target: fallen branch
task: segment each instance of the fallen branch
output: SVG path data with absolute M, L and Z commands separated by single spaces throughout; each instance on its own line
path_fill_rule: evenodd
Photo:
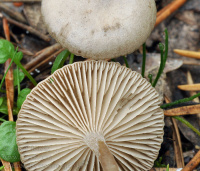
M 46 59 L 46 57 L 50 55 L 56 51 L 62 48 L 62 46 L 58 43 L 55 44 L 47 48 L 45 48 L 45 50 L 41 53 L 28 63 L 24 66 L 26 70 L 30 71 L 33 68 L 41 62 Z
M 6 16 L 6 18 L 8 22 L 17 26 L 25 30 L 26 30 L 42 39 L 45 41 L 48 41 L 46 42 L 50 41 L 51 38 L 47 35 L 45 35 L 40 32 L 32 27 L 18 22 L 10 18 L 7 18 Z
M 2 3 L 0 3 L 0 9 L 8 15 L 13 18 L 21 22 L 26 23 L 27 23 L 26 19 L 25 18 L 20 12 L 16 11 L 15 11 L 11 9 L 6 5 Z

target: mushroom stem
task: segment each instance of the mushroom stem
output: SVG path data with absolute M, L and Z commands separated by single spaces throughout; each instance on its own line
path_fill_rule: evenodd
M 118 169 L 118 165 L 115 160 L 112 154 L 105 143 L 106 142 L 100 141 L 98 141 L 99 151 L 99 160 L 104 171 L 116 171 L 120 170 Z

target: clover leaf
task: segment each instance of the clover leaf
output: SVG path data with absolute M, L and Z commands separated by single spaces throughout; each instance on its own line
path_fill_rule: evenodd
M 2 123 L 0 127 L 0 157 L 4 160 L 10 162 L 16 162 L 20 161 L 20 155 L 18 151 L 18 147 L 16 143 L 16 133 L 15 126 L 16 128 L 16 123 L 11 121 L 6 121 Z
M 0 64 L 1 64 L 5 63 L 8 58 L 12 58 L 15 51 L 15 48 L 14 48 L 13 44 L 6 40 L 2 39 L 0 39 Z
M 27 95 L 31 92 L 31 89 L 27 88 L 21 90 L 19 95 L 18 96 L 17 103 L 17 107 L 20 109 L 22 105 L 25 100 Z

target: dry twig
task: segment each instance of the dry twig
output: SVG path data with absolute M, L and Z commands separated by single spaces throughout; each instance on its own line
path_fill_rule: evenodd
M 24 66 L 26 70 L 30 71 L 33 68 L 48 57 L 50 55 L 56 51 L 62 48 L 62 46 L 58 43 L 55 44 L 47 48 L 45 48 L 45 50 L 41 53 L 28 63 Z
M 15 11 L 11 9 L 6 5 L 2 3 L 0 3 L 0 9 L 11 17 L 21 22 L 26 23 L 27 23 L 27 22 L 23 15 L 17 11 Z
M 45 35 L 40 32 L 32 27 L 18 22 L 10 18 L 6 18 L 8 22 L 17 26 L 28 31 L 33 34 L 37 36 L 45 41 L 48 41 L 46 42 L 50 41 L 51 38 L 47 35 Z
M 157 17 L 155 26 L 156 26 L 166 19 L 168 17 L 174 12 L 182 6 L 187 0 L 176 0 L 174 1 L 165 7 L 166 8 L 161 9 L 161 11 L 159 11 Z

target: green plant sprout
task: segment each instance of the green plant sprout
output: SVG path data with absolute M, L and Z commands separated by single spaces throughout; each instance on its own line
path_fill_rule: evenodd
M 166 171 L 169 171 L 169 165 L 168 163 Z
M 51 74 L 52 74 L 58 69 L 64 66 L 64 62 L 65 62 L 68 56 L 70 56 L 69 60 L 69 64 L 72 64 L 74 61 L 74 54 L 71 53 L 67 50 L 65 50 L 60 53 L 59 54 L 56 58 L 54 62 L 51 70 Z
M 159 48 L 161 52 L 161 60 L 159 70 L 157 75 L 153 83 L 152 82 L 152 75 L 150 74 L 148 75 L 149 81 L 152 85 L 154 87 L 155 87 L 160 77 L 164 70 L 166 62 L 168 55 L 168 32 L 166 28 L 165 31 L 165 44 L 164 46 L 161 42 L 159 45 Z M 200 96 L 200 93 L 197 94 L 188 98 L 181 99 L 174 102 L 162 105 L 160 107 L 163 109 L 186 102 L 191 101 L 196 98 Z M 178 120 L 184 124 L 191 129 L 200 136 L 200 133 L 196 128 L 183 118 L 182 117 L 174 116 L 174 118 Z M 143 46 L 143 55 L 142 72 L 142 76 L 144 77 L 145 70 L 146 54 L 146 47 L 144 43 Z
M 54 62 L 51 70 L 51 74 L 53 74 L 57 69 L 61 68 L 64 64 L 64 63 L 69 55 L 70 55 L 70 52 L 67 50 L 65 50 L 60 53 L 59 54 L 56 58 Z
M 161 157 L 159 157 L 154 163 L 154 167 L 163 168 L 167 167 L 165 166 L 167 165 L 163 164 L 162 163 L 163 158 Z
M 145 76 L 145 72 L 146 60 L 146 43 L 144 43 L 143 46 L 143 54 L 142 67 L 142 71 L 141 75 L 144 77 Z M 152 76 L 151 79 L 150 83 L 152 83 Z
M 1 166 L 0 169 L 0 171 L 4 169 L 5 166 Z
M 152 79 L 153 76 L 152 75 L 148 75 L 150 82 L 151 83 L 153 87 L 155 87 L 160 77 L 164 70 L 168 55 L 168 32 L 166 28 L 165 30 L 165 45 L 164 45 L 161 43 L 159 43 L 159 48 L 161 52 L 161 60 L 159 69 L 156 77 L 154 81 Z M 145 73 L 146 57 L 146 45 L 144 42 L 143 47 L 143 55 L 142 66 L 142 70 L 141 74 L 144 78 Z
M 197 129 L 191 124 L 186 120 L 183 118 L 178 116 L 174 116 L 172 117 L 178 120 L 187 126 L 187 127 L 191 129 L 200 136 L 200 132 L 197 130 L 199 129 Z
M 6 63 L 7 59 L 11 58 L 12 59 L 8 68 L 6 71 L 6 74 L 4 74 L 4 76 L 1 82 L 0 89 L 1 90 L 2 85 L 4 81 L 5 77 L 7 73 L 13 62 L 17 65 L 30 80 L 33 84 L 33 85 L 37 85 L 37 83 L 34 79 L 23 66 L 20 61 L 23 57 L 23 53 L 21 52 L 17 52 L 18 48 L 17 47 L 16 51 L 13 45 L 13 44 L 6 40 L 2 39 L 0 39 L 0 64 Z
M 70 57 L 69 64 L 72 64 L 74 61 L 74 54 L 71 53 Z
M 123 58 L 127 68 L 129 68 L 129 66 L 126 56 L 123 56 Z
M 152 85 L 152 83 L 153 75 L 151 74 L 148 75 L 149 81 Z
M 161 42 L 159 45 L 160 51 L 161 49 L 161 60 L 159 70 L 157 75 L 152 85 L 154 87 L 155 87 L 160 77 L 164 70 L 166 62 L 168 55 L 168 32 L 166 28 L 165 30 L 165 47 Z M 164 51 L 165 49 L 165 53 Z
M 184 98 L 184 99 L 177 100 L 173 102 L 161 105 L 162 110 L 163 109 L 174 106 L 175 105 L 176 105 L 187 102 L 191 101 L 196 98 L 200 96 L 200 93 L 197 93 L 197 94 L 188 98 Z

